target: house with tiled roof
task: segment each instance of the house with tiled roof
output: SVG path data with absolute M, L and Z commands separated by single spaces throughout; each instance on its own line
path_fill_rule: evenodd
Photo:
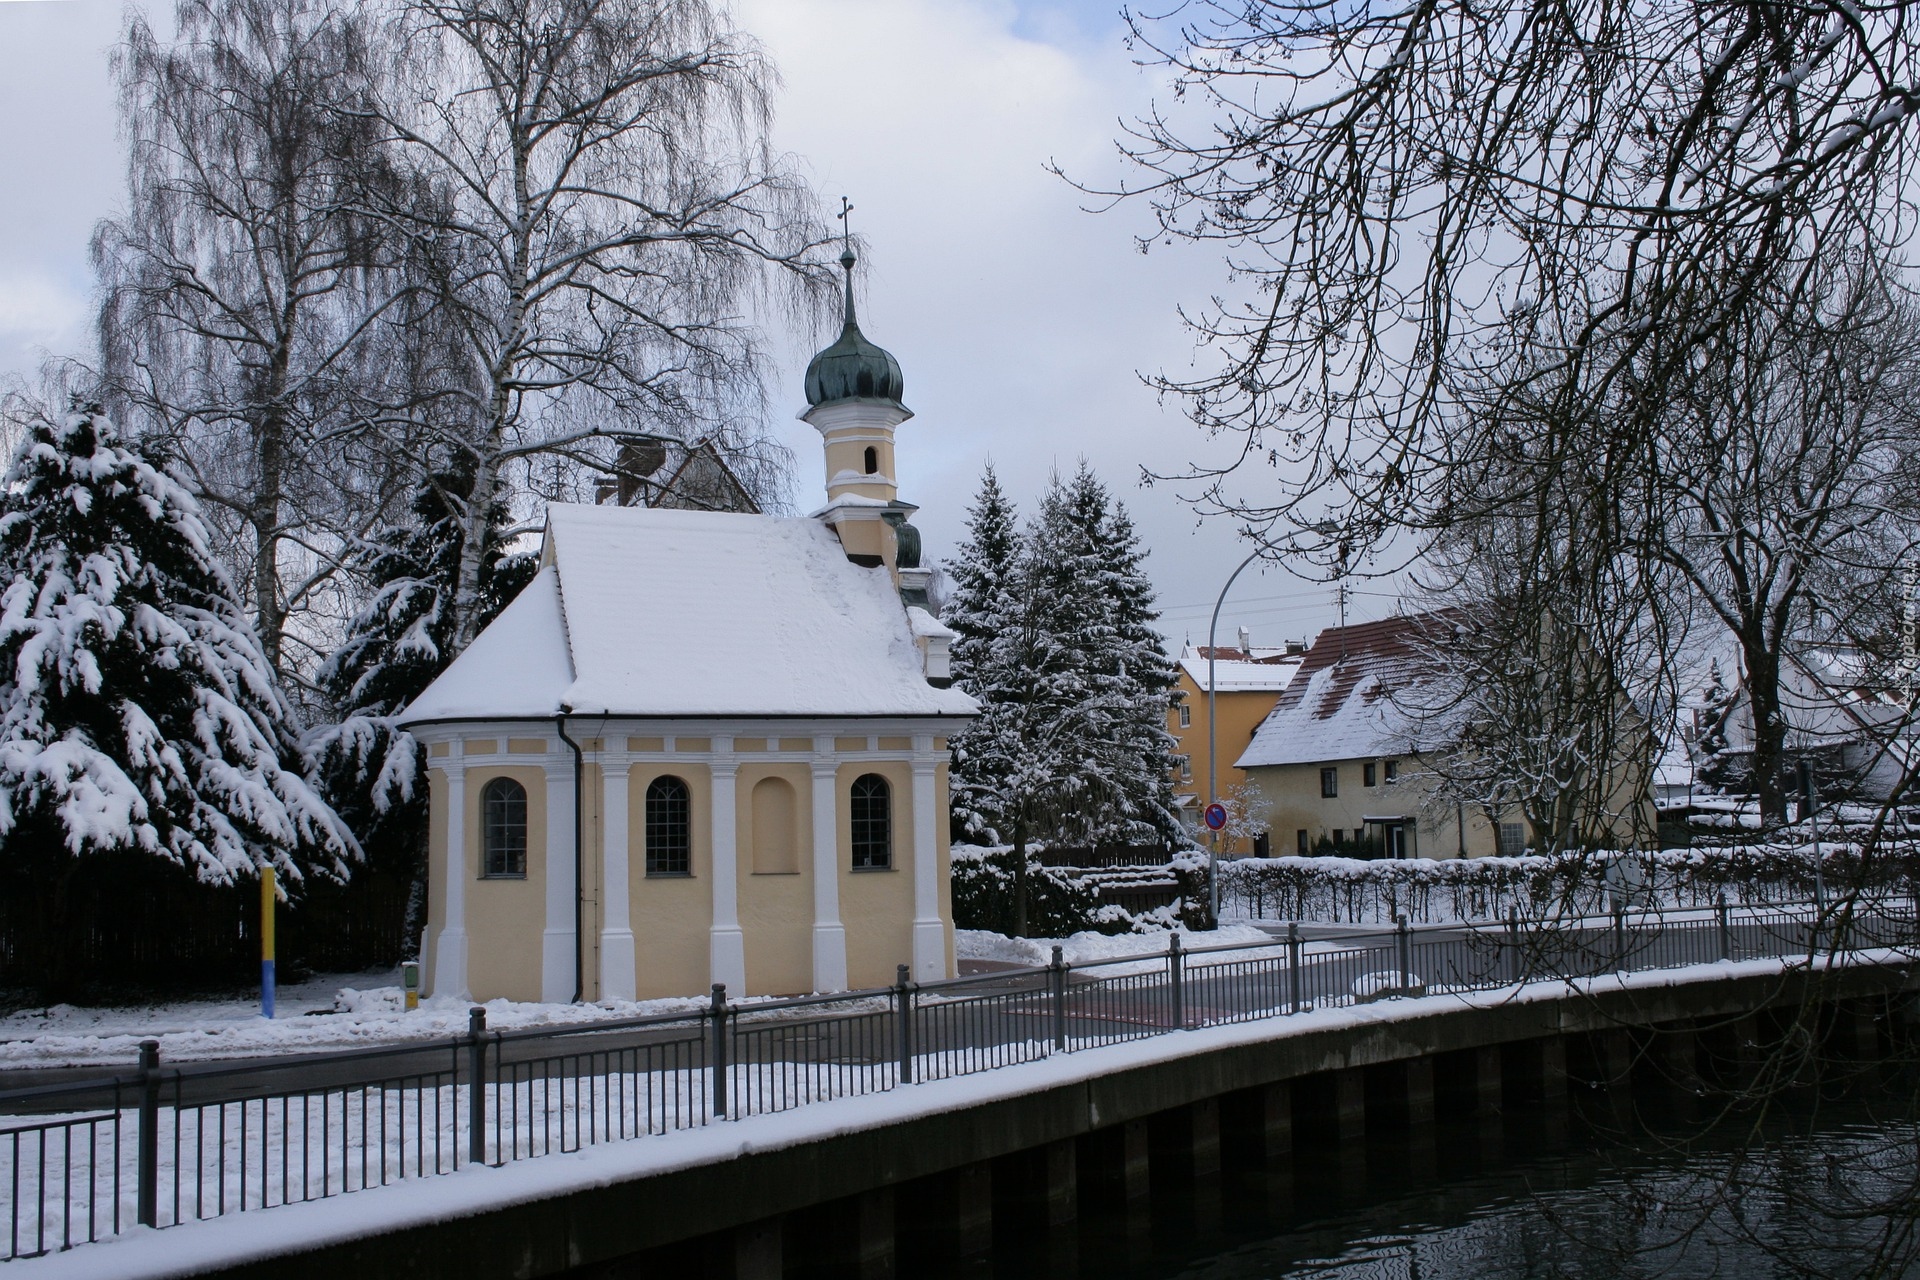
M 1534 833 L 1517 805 L 1497 808 L 1448 802 L 1436 796 L 1438 780 L 1429 762 L 1458 743 L 1469 700 L 1460 695 L 1457 678 L 1437 656 L 1463 623 L 1460 614 L 1445 610 L 1327 629 L 1319 634 L 1236 764 L 1246 772 L 1265 818 L 1272 850 L 1305 855 L 1328 850 L 1352 856 L 1441 858 L 1521 854 L 1534 844 Z M 1650 831 L 1651 816 L 1625 804 L 1618 838 L 1630 842 L 1637 818 Z M 1619 786 L 1632 788 L 1648 762 L 1624 763 Z

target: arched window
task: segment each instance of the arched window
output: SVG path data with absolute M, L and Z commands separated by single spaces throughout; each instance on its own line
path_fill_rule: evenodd
M 874 474 L 878 471 L 877 449 L 869 445 L 865 450 L 864 457 L 864 473 L 870 475 Z
M 850 808 L 852 869 L 874 870 L 891 868 L 891 810 L 890 787 L 887 780 L 875 773 L 859 776 L 852 784 Z
M 675 776 L 661 776 L 650 783 L 645 794 L 644 813 L 645 841 L 645 867 L 647 876 L 685 876 L 691 874 L 691 801 L 687 784 Z
M 527 830 L 527 796 L 523 785 L 509 777 L 495 777 L 486 784 L 481 793 L 482 823 L 482 875 L 489 878 L 524 878 L 526 874 Z
M 767 777 L 756 783 L 751 791 L 751 866 L 754 874 L 795 874 L 800 870 L 796 832 L 796 795 L 793 786 L 781 777 Z

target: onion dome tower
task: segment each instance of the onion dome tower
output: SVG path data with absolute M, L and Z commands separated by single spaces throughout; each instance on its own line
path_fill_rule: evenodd
M 799 416 L 821 433 L 825 451 L 828 505 L 814 514 L 835 529 L 850 559 L 871 567 L 885 566 L 898 577 L 903 567 L 916 577 L 927 574 L 916 562 L 902 567 L 898 560 L 899 529 L 917 507 L 898 499 L 895 465 L 895 429 L 913 415 L 902 402 L 904 379 L 897 359 L 862 334 L 856 319 L 853 286 L 854 255 L 849 238 L 840 259 L 845 274 L 842 331 L 834 342 L 814 356 L 805 374 L 805 392 L 809 407 Z M 904 590 L 919 589 L 924 600 L 924 582 L 900 583 Z M 918 532 L 908 529 L 905 540 L 917 551 Z

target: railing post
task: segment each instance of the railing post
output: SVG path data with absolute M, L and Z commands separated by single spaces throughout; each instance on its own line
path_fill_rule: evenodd
M 909 965 L 900 963 L 897 967 L 895 988 L 896 1032 L 898 1055 L 898 1083 L 913 1083 L 912 1004 L 912 988 Z
M 1051 950 L 1049 977 L 1052 1012 L 1054 1049 L 1064 1053 L 1067 1046 L 1066 969 L 1061 945 L 1054 945 Z
M 1508 964 L 1510 980 L 1517 985 L 1524 980 L 1525 975 L 1521 950 L 1521 941 L 1518 908 L 1510 905 L 1507 919 L 1508 941 Z
M 1616 902 L 1613 909 L 1613 929 L 1616 958 L 1616 970 L 1622 972 L 1628 971 L 1625 931 L 1625 913 L 1624 906 Z
M 1401 993 L 1404 995 L 1410 992 L 1412 986 L 1410 928 L 1406 914 L 1402 913 L 1396 916 L 1396 948 L 1398 961 Z
M 158 1122 L 160 1083 L 159 1078 L 159 1045 L 157 1039 L 141 1041 L 139 1064 L 138 1152 L 136 1217 L 139 1225 L 157 1227 L 158 1184 Z
M 1732 944 L 1729 907 L 1724 889 L 1716 893 L 1716 912 L 1720 957 L 1721 961 L 1732 961 Z
M 1173 1026 L 1178 1029 L 1185 1029 L 1185 1019 L 1182 952 L 1179 933 L 1170 934 L 1168 957 Z
M 710 1064 L 712 1111 L 716 1119 L 726 1118 L 728 1111 L 726 1020 L 727 1014 L 725 985 L 716 983 L 711 987 L 710 1026 Z
M 469 1128 L 468 1161 L 474 1165 L 484 1165 L 486 1161 L 486 1144 L 485 1131 L 487 1111 L 485 1087 L 486 1081 L 486 1012 L 484 1007 L 470 1007 L 468 1036 L 469 1068 Z
M 1301 1011 L 1302 1003 L 1301 939 L 1297 922 L 1290 921 L 1288 927 L 1288 975 L 1290 1012 L 1297 1013 Z

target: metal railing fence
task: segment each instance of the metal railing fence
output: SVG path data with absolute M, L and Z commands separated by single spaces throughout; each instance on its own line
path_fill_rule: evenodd
M 1395 928 L 1308 942 L 1296 925 L 1272 941 L 1189 947 L 1174 933 L 1166 951 L 1068 964 L 1056 946 L 1049 965 L 915 984 L 903 964 L 892 987 L 822 996 L 732 1003 L 721 986 L 698 1012 L 511 1030 L 490 1029 L 476 1007 L 466 1034 L 440 1041 L 245 1062 L 162 1066 L 156 1041 L 144 1042 L 138 1070 L 101 1079 L 0 1092 L 0 1185 L 6 1196 L 0 1260 L 48 1253 L 116 1234 L 134 1223 L 156 1227 L 355 1192 L 486 1163 L 492 1165 L 701 1126 L 1168 1033 L 1410 996 L 1496 989 L 1531 980 L 1589 977 L 1622 971 L 1920 945 L 1913 900 L 1729 907 L 1724 898 L 1707 911 L 1625 913 L 1589 919 L 1412 929 L 1403 917 Z

